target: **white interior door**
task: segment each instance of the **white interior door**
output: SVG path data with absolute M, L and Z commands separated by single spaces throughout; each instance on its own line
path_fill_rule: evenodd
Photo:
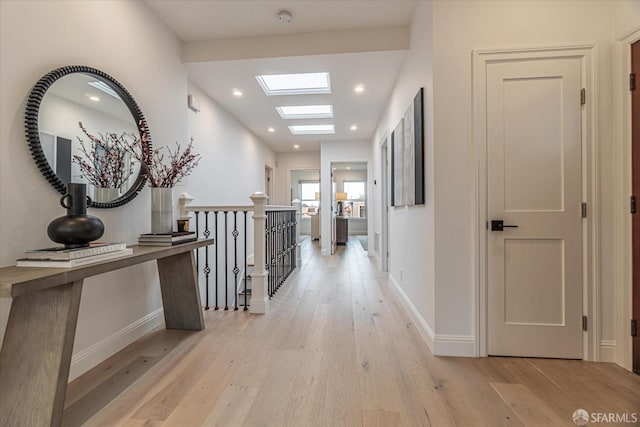
M 583 355 L 582 336 L 582 205 L 581 78 L 581 61 L 576 58 L 557 58 L 510 61 L 488 64 L 487 69 L 487 105 L 488 235 L 487 239 L 488 321 L 488 353 L 493 355 L 568 358 L 581 359 Z M 505 221 L 503 231 L 492 231 L 492 219 Z

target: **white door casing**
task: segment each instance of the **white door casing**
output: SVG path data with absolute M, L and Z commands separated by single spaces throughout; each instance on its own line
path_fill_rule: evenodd
M 389 251 L 389 200 L 390 191 L 389 174 L 388 145 L 387 138 L 385 138 L 381 145 L 381 162 L 380 166 L 381 170 L 381 183 L 380 187 L 381 201 L 381 238 L 380 251 L 381 271 L 388 271 Z
M 499 231 L 491 231 L 488 236 L 489 355 L 575 358 L 582 359 L 582 254 L 581 105 L 580 101 L 581 79 L 580 60 L 576 58 L 556 58 L 513 61 L 490 64 L 487 69 L 488 212 L 490 220 L 499 219 L 506 225 L 518 225 Z

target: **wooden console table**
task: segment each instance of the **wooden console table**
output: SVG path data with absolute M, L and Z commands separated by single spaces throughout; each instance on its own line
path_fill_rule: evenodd
M 133 246 L 133 254 L 99 263 L 69 269 L 10 267 L 0 269 L 0 297 L 13 298 L 8 323 L 0 356 L 0 426 L 57 426 L 61 424 L 78 315 L 83 279 L 156 259 L 158 267 L 166 327 L 172 329 L 201 330 L 205 327 L 194 260 L 194 249 L 212 244 L 213 239 L 204 239 L 171 247 Z

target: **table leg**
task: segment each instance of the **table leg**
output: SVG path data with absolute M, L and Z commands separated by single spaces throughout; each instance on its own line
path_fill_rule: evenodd
M 205 326 L 195 266 L 193 250 L 168 257 L 157 259 L 163 303 L 166 328 L 171 329 L 203 330 Z
M 0 354 L 0 426 L 57 426 L 61 424 L 82 288 L 82 280 L 40 291 L 26 293 L 13 298 L 3 345 Z

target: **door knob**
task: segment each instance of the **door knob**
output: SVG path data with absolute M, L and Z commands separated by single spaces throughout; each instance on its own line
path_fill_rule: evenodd
M 506 228 L 518 228 L 518 225 L 504 225 L 504 221 L 502 220 L 491 220 L 491 231 L 503 231 L 505 227 Z

